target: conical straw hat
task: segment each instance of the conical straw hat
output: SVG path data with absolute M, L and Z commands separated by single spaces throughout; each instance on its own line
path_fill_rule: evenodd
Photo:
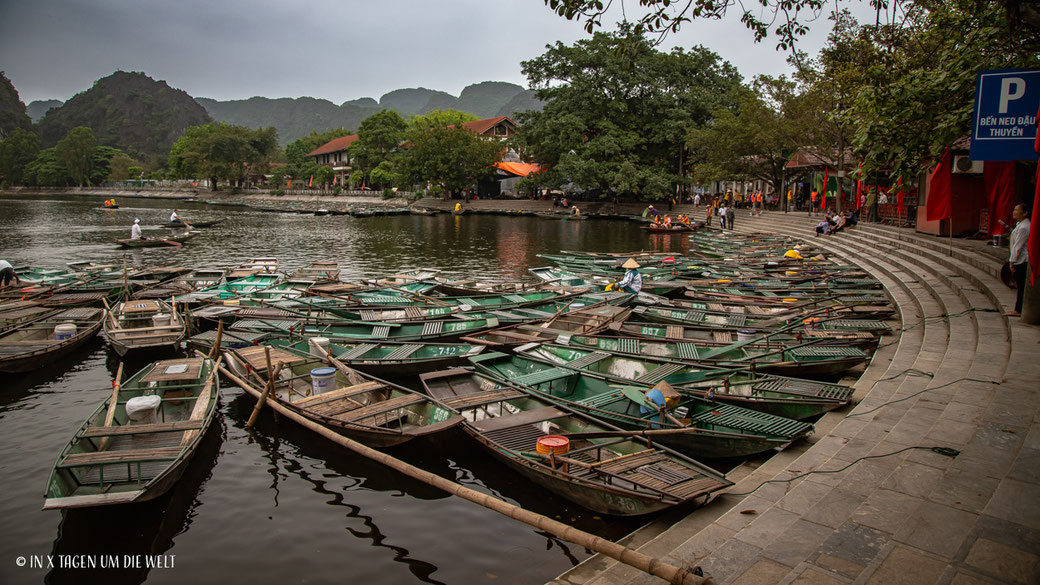
M 633 269 L 641 267 L 633 258 L 629 258 L 621 267 L 628 269 Z

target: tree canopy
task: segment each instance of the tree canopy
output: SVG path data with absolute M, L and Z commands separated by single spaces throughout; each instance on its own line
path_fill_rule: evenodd
M 473 187 L 481 179 L 489 175 L 495 162 L 499 160 L 503 149 L 501 142 L 486 139 L 458 125 L 423 129 L 416 128 L 408 132 L 409 147 L 401 152 L 396 160 L 397 173 L 403 182 L 414 184 L 431 183 L 437 186 L 449 197 L 465 189 Z
M 569 47 L 557 41 L 545 54 L 522 64 L 531 86 L 546 104 L 541 111 L 520 114 L 520 127 L 513 141 L 524 156 L 551 167 L 536 178 L 542 186 L 559 188 L 569 184 L 583 191 L 627 193 L 650 199 L 661 199 L 675 193 L 677 184 L 684 182 L 682 171 L 686 133 L 693 125 L 706 123 L 717 109 L 734 102 L 734 93 L 740 86 L 740 77 L 733 67 L 702 46 L 687 51 L 677 48 L 667 53 L 657 51 L 648 40 L 628 26 L 614 33 L 598 33 Z
M 256 130 L 220 123 L 188 128 L 184 136 L 175 143 L 170 154 L 170 167 L 179 178 L 208 177 L 211 181 L 212 188 L 216 190 L 219 180 L 237 184 L 244 180 L 248 171 L 266 172 L 267 166 L 277 149 L 277 135 L 274 127 Z

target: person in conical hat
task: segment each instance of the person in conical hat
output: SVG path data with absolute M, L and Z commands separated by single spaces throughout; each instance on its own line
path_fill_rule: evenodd
M 642 279 L 638 269 L 641 266 L 636 262 L 634 258 L 630 258 L 621 266 L 627 270 L 624 276 L 617 284 L 615 289 L 635 294 L 641 290 Z

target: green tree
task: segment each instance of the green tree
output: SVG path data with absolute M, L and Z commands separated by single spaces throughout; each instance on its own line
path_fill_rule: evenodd
M 8 137 L 0 142 L 0 176 L 10 184 L 23 184 L 26 166 L 35 160 L 40 151 L 40 141 L 36 133 L 17 127 Z
M 627 26 L 613 34 L 599 33 L 570 47 L 558 42 L 540 57 L 523 63 L 523 70 L 538 98 L 547 102 L 540 112 L 523 112 L 513 143 L 527 158 L 550 165 L 550 169 L 538 177 L 543 186 L 558 187 L 568 184 L 603 195 L 629 193 L 648 199 L 662 199 L 671 195 L 686 181 L 682 170 L 686 163 L 685 142 L 689 128 L 708 122 L 713 111 L 733 102 L 732 93 L 740 87 L 740 78 L 734 68 L 703 47 L 666 53 L 655 50 L 649 41 Z
M 335 174 L 331 167 L 322 165 L 317 168 L 314 177 L 316 183 L 320 188 L 324 188 L 330 185 Z
M 446 110 L 432 110 L 421 115 L 417 114 L 410 117 L 407 122 L 409 129 L 425 129 L 441 127 L 461 124 L 479 119 L 476 115 L 452 109 Z
M 108 146 L 99 146 L 95 148 L 90 165 L 91 169 L 87 182 L 90 185 L 101 185 L 107 180 L 111 172 L 111 160 L 128 156 L 120 150 L 116 148 Z
M 406 183 L 412 184 L 431 183 L 442 188 L 447 196 L 452 196 L 465 189 L 474 187 L 479 180 L 490 174 L 493 164 L 501 157 L 503 146 L 500 142 L 487 140 L 464 128 L 451 126 L 420 130 L 412 130 L 408 134 L 410 145 L 397 160 L 398 175 Z
M 353 134 L 351 130 L 339 128 L 323 133 L 313 132 L 309 135 L 289 143 L 285 148 L 284 157 L 287 167 L 287 175 L 291 177 L 306 177 L 312 175 L 316 170 L 316 165 L 313 160 L 308 158 L 307 154 L 332 140 Z
M 58 155 L 66 168 L 72 181 L 81 187 L 89 181 L 91 173 L 94 167 L 94 155 L 97 147 L 97 143 L 92 131 L 83 125 L 72 129 L 56 145 Z
M 349 147 L 349 151 L 356 167 L 364 173 L 366 177 L 384 161 L 388 161 L 404 141 L 408 123 L 394 110 L 383 110 L 365 119 L 359 126 L 357 141 Z
M 28 130 L 32 128 L 31 118 L 27 115 L 25 104 L 21 101 L 17 91 L 4 72 L 0 70 L 0 141 L 12 136 L 17 129 Z
M 132 176 L 137 178 L 131 174 L 130 169 L 135 163 L 134 159 L 124 154 L 115 156 L 109 161 L 109 168 L 108 181 L 117 182 L 125 181 Z
M 49 187 L 66 186 L 72 182 L 70 175 L 57 151 L 56 147 L 40 150 L 35 159 L 25 167 L 23 180 L 26 184 L 34 186 L 45 186 Z
M 221 123 L 188 128 L 184 136 L 175 143 L 170 155 L 171 170 L 181 178 L 208 177 L 215 191 L 220 180 L 232 184 L 240 184 L 249 172 L 266 173 L 268 164 L 277 148 L 277 136 L 275 128 L 253 129 Z

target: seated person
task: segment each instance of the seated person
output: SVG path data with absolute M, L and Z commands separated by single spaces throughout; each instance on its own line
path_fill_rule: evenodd
M 827 234 L 831 226 L 830 222 L 826 220 L 822 221 L 815 226 L 815 229 L 817 237 L 822 234 Z

